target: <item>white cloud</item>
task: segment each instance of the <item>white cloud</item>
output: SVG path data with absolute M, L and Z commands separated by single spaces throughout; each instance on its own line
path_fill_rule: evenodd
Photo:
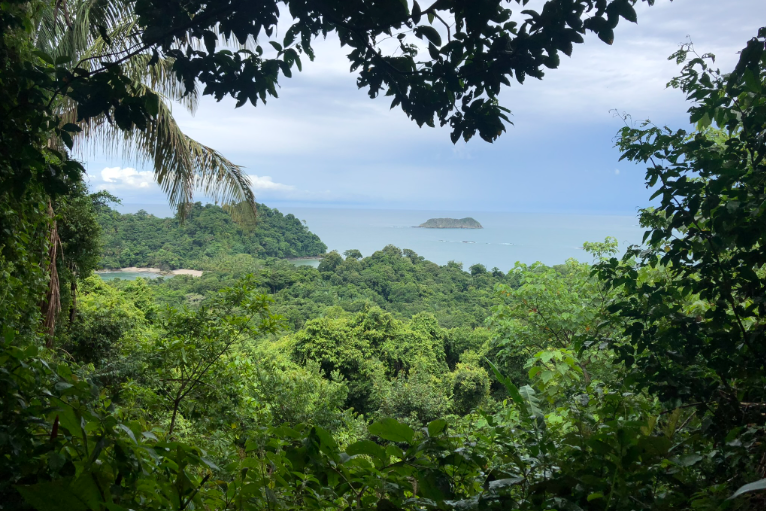
M 642 169 L 619 159 L 612 139 L 623 123 L 610 112 L 610 108 L 675 128 L 687 126 L 687 105 L 681 92 L 664 87 L 680 68 L 667 58 L 690 35 L 698 51 L 716 53 L 716 63 L 724 72 L 733 68 L 739 50 L 761 23 L 764 0 L 660 0 L 651 8 L 644 1 L 637 4 L 639 24 L 620 22 L 614 44 L 609 47 L 590 33 L 585 44 L 577 45 L 571 58 L 562 56 L 561 68 L 548 71 L 543 81 L 529 79 L 521 86 L 515 83 L 500 94 L 501 103 L 513 111 L 513 126 L 493 145 L 478 139 L 452 146 L 448 127 L 420 129 L 397 108 L 390 110 L 386 98 L 369 99 L 365 90 L 357 90 L 355 73 L 349 73 L 348 47 L 341 48 L 336 36 L 315 40 L 316 60 L 303 59 L 304 71 L 280 82 L 279 99 L 269 99 L 268 105 L 235 109 L 231 97 L 218 102 L 209 96 L 202 97 L 196 118 L 179 107 L 173 113 L 185 133 L 248 169 L 259 202 L 284 201 L 312 204 L 336 202 L 421 209 L 462 207 L 559 209 L 572 206 L 582 210 L 629 209 L 647 200 Z M 94 174 L 94 185 L 108 187 L 129 202 L 145 202 L 151 193 L 157 202 L 165 199 L 149 173 L 117 168 L 117 176 Z M 91 169 L 118 164 L 115 160 L 103 159 Z M 532 0 L 528 7 L 538 9 L 545 0 Z M 617 179 L 602 179 L 611 166 Z M 284 32 L 290 21 L 284 15 L 279 32 Z
M 137 171 L 135 168 L 107 167 L 101 171 L 101 177 L 105 184 L 101 187 L 107 189 L 149 189 L 154 183 L 154 173 L 150 171 Z
M 295 186 L 274 182 L 271 176 L 267 176 L 249 175 L 252 189 L 256 192 L 263 191 L 290 191 L 295 190 Z

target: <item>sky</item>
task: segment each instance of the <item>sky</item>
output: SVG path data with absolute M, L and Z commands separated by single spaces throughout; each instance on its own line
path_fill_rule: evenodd
M 642 1 L 637 7 L 638 24 L 621 21 L 611 47 L 589 33 L 584 44 L 576 46 L 571 58 L 562 55 L 560 68 L 547 71 L 543 81 L 528 78 L 523 86 L 515 82 L 500 93 L 500 103 L 511 110 L 513 125 L 492 145 L 476 137 L 469 142 L 450 143 L 448 128 L 419 128 L 398 109 L 390 110 L 387 98 L 370 100 L 365 91 L 357 89 L 345 53 L 334 37 L 315 41 L 316 61 L 303 63 L 303 73 L 294 72 L 292 79 L 281 78 L 279 97 L 255 108 L 248 104 L 236 110 L 232 99 L 202 98 L 195 116 L 176 105 L 173 113 L 185 133 L 245 168 L 258 201 L 281 209 L 299 207 L 616 214 L 632 214 L 649 202 L 642 167 L 620 160 L 613 141 L 623 122 L 614 111 L 674 128 L 688 128 L 687 104 L 681 92 L 665 86 L 680 68 L 666 58 L 690 37 L 699 53 L 714 53 L 721 71 L 733 69 L 738 52 L 766 21 L 766 3 L 762 0 L 658 0 L 652 8 Z M 107 189 L 122 199 L 128 210 L 133 205 L 166 204 L 166 198 L 154 182 L 151 167 L 96 154 L 85 160 L 91 189 Z M 542 1 L 531 0 L 527 8 L 542 5 Z M 205 202 L 203 194 L 194 197 Z

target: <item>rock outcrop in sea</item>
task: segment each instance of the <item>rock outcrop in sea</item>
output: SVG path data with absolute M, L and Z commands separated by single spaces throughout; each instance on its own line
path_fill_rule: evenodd
M 446 218 L 433 218 L 418 226 L 420 228 L 429 228 L 448 229 L 452 228 L 471 229 L 483 229 L 482 225 L 477 221 L 470 217 L 460 219 Z

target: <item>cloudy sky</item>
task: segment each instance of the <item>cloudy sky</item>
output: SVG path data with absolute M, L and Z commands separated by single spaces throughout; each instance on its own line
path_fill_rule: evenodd
M 234 101 L 203 98 L 194 117 L 176 106 L 174 113 L 185 133 L 218 150 L 247 170 L 259 201 L 286 209 L 292 206 L 477 211 L 631 213 L 646 203 L 649 195 L 643 184 L 643 169 L 622 161 L 613 146 L 615 133 L 623 125 L 612 109 L 673 127 L 686 127 L 686 106 L 682 94 L 664 86 L 679 70 L 667 57 L 690 36 L 699 52 L 713 52 L 722 71 L 730 70 L 746 41 L 766 22 L 766 3 L 762 0 L 657 0 L 656 6 L 637 5 L 638 25 L 622 21 L 617 30 L 615 43 L 610 47 L 591 35 L 540 82 L 529 78 L 522 87 L 515 83 L 500 94 L 501 103 L 512 111 L 513 126 L 492 145 L 476 137 L 467 143 L 450 144 L 448 129 L 419 128 L 399 110 L 388 110 L 388 100 L 370 100 L 364 91 L 357 89 L 343 50 L 334 38 L 315 42 L 316 59 L 291 79 L 282 79 L 279 95 L 265 106 L 234 108 Z M 97 155 L 86 160 L 91 188 L 109 190 L 129 204 L 162 204 L 165 198 L 154 182 L 150 169 Z

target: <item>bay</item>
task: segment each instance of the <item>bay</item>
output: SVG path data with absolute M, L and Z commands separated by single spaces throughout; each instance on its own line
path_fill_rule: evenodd
M 465 269 L 478 262 L 489 268 L 497 267 L 506 272 L 518 261 L 529 264 L 539 261 L 549 265 L 564 263 L 569 258 L 590 262 L 590 256 L 581 249 L 584 241 L 603 241 L 608 235 L 617 238 L 621 252 L 631 244 L 640 244 L 644 230 L 640 227 L 636 216 L 624 215 L 546 214 L 532 213 L 347 209 L 284 207 L 279 210 L 286 214 L 290 213 L 307 222 L 308 227 L 321 238 L 330 250 L 359 249 L 365 257 L 391 244 L 403 249 L 410 249 L 441 266 L 452 260 L 463 263 Z M 482 223 L 483 229 L 435 229 L 413 228 L 429 219 L 438 217 L 463 218 L 469 216 Z M 299 261 L 303 264 L 318 265 L 317 261 Z
M 138 278 L 153 279 L 160 277 L 167 278 L 172 278 L 174 274 L 162 274 L 154 272 L 144 271 L 139 272 L 117 271 L 99 271 L 95 272 L 102 280 L 109 281 L 117 279 L 128 280 L 134 280 Z
M 461 261 L 466 269 L 474 263 L 482 263 L 489 269 L 497 267 L 506 272 L 518 261 L 529 264 L 539 261 L 549 265 L 560 264 L 571 258 L 586 262 L 590 262 L 590 256 L 581 249 L 585 241 L 603 241 L 608 235 L 617 238 L 621 252 L 631 244 L 640 244 L 644 230 L 638 224 L 637 215 L 496 212 L 441 210 L 402 210 L 307 207 L 295 207 L 278 204 L 267 204 L 286 214 L 291 213 L 301 220 L 306 220 L 309 229 L 320 237 L 330 250 L 359 249 L 365 257 L 391 244 L 403 249 L 407 248 L 442 266 L 450 261 Z M 430 219 L 439 217 L 457 218 L 472 217 L 482 224 L 483 229 L 434 229 L 412 228 Z M 125 204 L 118 207 L 121 212 L 130 214 L 143 209 L 158 216 L 171 216 L 173 212 L 165 205 L 139 204 Z M 300 259 L 291 261 L 299 265 L 318 266 L 319 260 Z

